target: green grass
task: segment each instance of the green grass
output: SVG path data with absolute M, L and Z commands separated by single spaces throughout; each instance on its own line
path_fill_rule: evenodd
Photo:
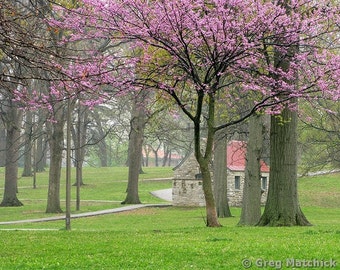
M 85 184 L 81 189 L 81 206 L 80 211 L 75 211 L 76 187 L 72 187 L 72 213 L 77 213 L 121 207 L 120 203 L 125 199 L 126 193 L 128 169 L 125 167 L 95 168 L 85 167 L 83 174 L 83 180 Z M 50 216 L 45 214 L 47 200 L 48 172 L 44 172 L 37 174 L 37 189 L 32 189 L 32 177 L 23 177 L 18 180 L 19 191 L 18 196 L 19 200 L 24 203 L 24 207 L 14 208 L 0 208 L 0 221 L 16 220 L 20 219 L 35 218 Z M 143 203 L 163 203 L 165 202 L 151 195 L 150 191 L 167 188 L 171 188 L 171 180 L 164 181 L 148 180 L 149 179 L 169 178 L 173 176 L 173 172 L 171 168 L 167 167 L 160 167 L 158 168 L 144 168 L 145 173 L 140 175 L 140 181 L 139 188 L 140 198 Z M 61 205 L 65 210 L 65 171 L 63 168 L 61 183 Z M 0 187 L 3 187 L 4 171 L 1 167 L 0 174 Z M 0 189 L 0 196 L 3 197 L 3 189 Z M 74 171 L 72 171 L 72 179 L 75 179 Z
M 133 211 L 71 220 L 72 231 L 64 231 L 64 221 L 49 222 L 0 226 L 0 269 L 117 269 L 243 269 L 242 259 L 250 259 L 254 265 L 249 269 L 279 269 L 280 263 L 282 269 L 306 269 L 301 267 L 286 267 L 286 260 L 291 258 L 303 260 L 336 260 L 338 265 L 334 269 L 340 269 L 340 211 L 339 196 L 340 192 L 339 175 L 331 175 L 299 179 L 300 200 L 304 212 L 314 227 L 283 227 L 279 228 L 257 227 L 237 227 L 240 214 L 240 208 L 231 208 L 234 217 L 222 219 L 223 228 L 205 228 L 204 223 L 205 208 L 179 208 L 175 207 L 145 208 Z M 89 200 L 123 200 L 125 193 L 127 172 L 125 168 L 114 168 L 96 169 L 86 168 L 86 175 L 84 180 L 87 184 L 82 190 L 82 198 Z M 0 208 L 0 221 L 30 217 L 44 216 L 46 189 L 42 183 L 47 183 L 47 177 L 41 174 L 40 179 L 41 186 L 38 190 L 19 188 L 19 198 L 26 198 L 32 201 L 24 200 L 25 206 L 17 208 Z M 171 181 L 153 181 L 141 180 L 141 197 L 145 203 L 162 202 L 149 195 L 149 191 L 171 187 Z M 160 168 L 158 172 L 149 169 L 143 177 L 158 178 L 171 176 L 171 169 Z M 121 206 L 117 203 L 88 203 L 82 206 L 83 210 L 96 208 L 101 209 Z M 19 186 L 28 186 L 31 180 L 22 178 Z M 263 266 L 259 263 L 276 264 L 277 267 Z M 308 269 L 321 269 L 316 266 Z
M 329 208 L 336 207 L 340 207 L 340 174 L 328 174 L 330 175 L 325 175 L 310 177 L 306 177 L 299 179 L 298 184 L 299 184 L 299 188 L 300 204 L 303 206 L 313 206 Z
M 169 207 L 171 208 L 151 208 L 141 209 L 134 212 L 72 220 L 73 231 L 69 232 L 63 230 L 57 231 L 0 231 L 0 241 L 2 248 L 0 252 L 0 269 L 242 269 L 241 261 L 246 258 L 252 260 L 255 264 L 256 259 L 271 260 L 285 263 L 286 259 L 292 258 L 299 259 L 340 260 L 340 239 L 339 210 L 328 210 L 328 214 L 339 217 L 334 225 L 334 219 L 326 220 L 322 214 L 325 210 L 314 208 L 307 209 L 308 214 L 317 225 L 312 227 L 276 228 L 236 227 L 239 216 L 239 209 L 232 209 L 235 217 L 220 220 L 225 227 L 219 228 L 207 228 L 203 226 L 202 216 L 203 210 L 199 208 L 191 208 L 185 209 Z M 47 228 L 48 223 L 62 229 L 63 222 L 49 222 L 30 226 L 37 228 Z M 21 228 L 16 224 L 17 229 Z

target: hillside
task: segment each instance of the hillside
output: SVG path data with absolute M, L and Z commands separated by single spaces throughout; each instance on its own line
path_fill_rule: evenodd
M 305 177 L 298 179 L 298 187 L 299 193 L 300 203 L 302 207 L 306 207 L 313 206 L 318 207 L 333 208 L 340 207 L 340 174 L 332 174 L 316 176 Z

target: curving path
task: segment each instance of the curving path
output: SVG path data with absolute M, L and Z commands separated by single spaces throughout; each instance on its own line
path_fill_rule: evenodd
M 134 210 L 147 207 L 164 207 L 173 206 L 170 204 L 139 204 L 135 205 L 128 205 L 117 208 L 102 210 L 90 212 L 75 214 L 71 214 L 71 219 L 88 217 L 100 215 L 110 214 Z M 23 220 L 11 221 L 0 222 L 0 225 L 5 225 L 18 224 L 27 223 L 44 222 L 62 220 L 66 219 L 64 214 L 59 216 L 51 217 L 35 219 L 27 219 Z M 150 193 L 154 196 L 169 202 L 172 201 L 172 197 L 171 189 L 164 190 L 160 190 L 151 192 Z

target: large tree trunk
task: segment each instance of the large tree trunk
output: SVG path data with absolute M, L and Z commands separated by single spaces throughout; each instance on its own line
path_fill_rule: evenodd
M 225 136 L 225 131 L 224 133 L 222 129 L 215 134 L 214 155 L 213 167 L 214 173 L 214 193 L 216 205 L 217 214 L 219 218 L 227 217 L 232 217 L 230 210 L 228 202 L 227 187 L 227 170 L 226 166 L 227 154 L 226 150 L 227 148 L 227 140 Z
M 26 118 L 25 127 L 25 132 L 24 139 L 25 143 L 24 150 L 24 168 L 22 174 L 23 177 L 30 177 L 33 175 L 32 172 L 32 150 L 33 130 L 33 124 L 32 126 L 33 121 L 32 117 L 32 112 L 28 111 L 27 110 L 25 120 Z
M 246 164 L 245 174 L 245 178 L 243 190 L 243 195 L 241 217 L 238 225 L 247 225 L 254 226 L 259 222 L 261 215 L 261 157 L 263 142 L 263 116 L 260 114 L 255 114 L 249 118 L 249 137 L 247 145 Z
M 61 213 L 62 211 L 60 204 L 60 180 L 61 172 L 62 156 L 64 136 L 63 130 L 64 124 L 64 115 L 63 111 L 62 104 L 59 105 L 58 111 L 55 116 L 56 120 L 56 123 L 53 123 L 53 128 L 51 123 L 47 124 L 49 133 L 50 159 L 49 182 L 48 191 L 48 195 L 46 213 Z
M 292 111 L 288 108 L 285 108 L 280 116 L 271 116 L 270 147 L 270 177 L 268 195 L 265 210 L 258 224 L 260 226 L 295 226 L 293 225 L 305 226 L 310 224 L 302 212 L 299 205 L 297 187 L 297 140 L 296 136 L 297 116 L 297 111 Z
M 305 226 L 310 224 L 302 212 L 298 201 L 297 180 L 297 111 L 292 109 L 286 104 L 280 115 L 275 115 L 271 116 L 270 144 L 270 177 L 268 195 L 265 210 L 259 222 L 258 226 L 295 226 L 293 225 Z M 275 67 L 284 71 L 289 71 L 290 65 L 290 57 L 293 57 L 298 49 L 298 45 L 291 44 L 289 50 L 283 55 L 278 49 L 274 54 L 274 63 Z M 289 0 L 282 0 L 277 3 L 286 9 L 286 14 L 290 13 Z M 298 88 L 298 75 L 297 73 L 293 81 L 286 82 L 294 85 Z M 297 105 L 297 97 L 290 100 L 291 105 Z M 278 44 L 283 40 L 277 40 Z
M 6 116 L 6 125 L 7 129 L 6 144 L 6 148 L 5 181 L 3 199 L 0 206 L 4 207 L 11 206 L 22 206 L 23 204 L 18 200 L 17 195 L 18 164 L 20 141 L 20 125 L 22 118 L 22 113 L 14 106 L 9 102 L 8 110 Z
M 143 97 L 137 97 L 133 105 L 132 112 L 132 118 L 130 124 L 129 146 L 128 149 L 128 164 L 129 168 L 128 179 L 127 194 L 125 199 L 121 204 L 140 204 L 141 202 L 139 198 L 138 184 L 139 176 L 141 169 L 141 164 L 143 144 L 145 124 L 146 124 L 146 117 L 144 109 L 141 104 Z M 144 93 L 140 93 L 140 95 L 144 96 Z

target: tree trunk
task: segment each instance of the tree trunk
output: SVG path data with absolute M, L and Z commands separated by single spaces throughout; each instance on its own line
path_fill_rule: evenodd
M 6 163 L 6 130 L 2 122 L 0 122 L 0 167 L 5 167 Z
M 221 225 L 218 220 L 218 217 L 215 202 L 212 186 L 211 171 L 210 173 L 209 162 L 208 160 L 201 160 L 197 163 L 199 163 L 202 175 L 202 180 L 203 178 L 202 184 L 206 205 L 206 226 L 209 227 L 221 227 Z
M 245 174 L 245 178 L 243 190 L 243 195 L 241 217 L 238 225 L 247 225 L 254 226 L 259 222 L 261 215 L 261 157 L 263 142 L 263 116 L 260 114 L 255 114 L 249 118 L 249 137 L 247 145 L 246 164 Z
M 129 168 L 128 179 L 127 194 L 125 199 L 121 204 L 140 204 L 141 202 L 139 198 L 138 184 L 139 176 L 141 168 L 141 164 L 143 144 L 144 134 L 144 130 L 146 122 L 146 117 L 144 109 L 141 104 L 143 97 L 137 97 L 133 105 L 132 112 L 132 118 L 130 124 L 130 129 L 128 153 L 128 164 Z M 139 95 L 143 96 L 144 92 Z
M 258 224 L 260 226 L 292 226 L 297 225 L 302 226 L 311 225 L 301 211 L 298 199 L 297 184 L 297 140 L 296 136 L 297 116 L 297 111 L 292 111 L 286 107 L 280 115 L 271 117 L 271 125 L 270 138 L 271 142 L 270 149 L 270 177 L 268 195 L 265 210 Z
M 105 140 L 107 134 L 104 132 L 100 118 L 100 116 L 97 111 L 93 111 L 93 115 L 97 126 L 98 138 L 97 137 L 98 143 L 98 145 L 97 143 L 99 149 L 98 154 L 98 156 L 100 160 L 101 167 L 107 167 L 108 165 L 108 148 L 107 144 Z
M 22 113 L 14 106 L 10 102 L 8 110 L 6 116 L 6 125 L 7 129 L 6 142 L 6 148 L 5 181 L 3 199 L 0 206 L 4 207 L 11 206 L 22 206 L 23 204 L 18 200 L 17 195 L 17 189 L 18 167 L 19 150 L 20 142 L 20 124 L 22 119 Z
M 77 128 L 76 130 L 72 124 L 71 128 L 72 132 L 72 136 L 75 149 L 75 156 L 76 178 L 76 183 L 73 184 L 73 186 L 77 186 L 79 182 L 80 186 L 84 185 L 82 174 L 82 170 L 85 157 L 86 132 L 87 128 L 88 116 L 88 109 L 80 105 L 77 106 L 79 106 L 78 111 L 78 119 Z
M 49 130 L 50 135 L 49 139 L 50 153 L 50 163 L 49 178 L 48 195 L 46 213 L 61 213 L 62 211 L 60 204 L 60 182 L 61 172 L 62 156 L 64 135 L 63 131 L 64 123 L 64 115 L 62 111 L 63 104 L 60 104 L 58 110 L 57 114 L 55 116 L 57 122 L 52 124 L 50 123 L 47 125 Z
M 229 208 L 227 190 L 227 171 L 226 164 L 227 156 L 226 158 L 227 152 L 226 153 L 227 145 L 227 140 L 225 137 L 225 133 L 222 129 L 215 134 L 214 157 L 213 167 L 214 173 L 214 193 L 217 213 L 218 217 L 222 218 L 227 217 L 231 217 L 232 215 Z
M 24 153 L 24 168 L 22 174 L 23 177 L 30 177 L 33 175 L 32 172 L 32 150 L 33 124 L 32 126 L 33 121 L 32 117 L 32 112 L 28 111 L 26 113 L 25 131 L 25 135 L 24 140 L 25 140 Z
M 302 226 L 311 225 L 301 211 L 298 199 L 297 184 L 297 111 L 292 109 L 286 104 L 280 115 L 275 115 L 271 116 L 270 144 L 270 177 L 268 195 L 264 212 L 259 222 L 258 226 L 292 226 L 297 225 Z M 289 71 L 290 65 L 290 57 L 293 57 L 298 50 L 298 44 L 294 45 L 292 44 L 284 55 L 278 49 L 274 53 L 274 66 L 278 69 L 285 71 Z M 291 7 L 289 7 L 290 0 L 282 0 L 277 3 L 286 9 L 286 13 L 290 15 Z M 298 88 L 298 74 L 295 74 L 293 81 L 286 81 Z M 291 105 L 297 105 L 297 97 L 289 101 Z M 277 40 L 278 44 L 285 41 Z
M 202 111 L 203 106 L 203 100 L 204 96 L 201 94 L 199 97 L 196 116 L 193 120 L 194 124 L 194 132 L 195 152 L 195 156 L 200 168 L 202 175 L 202 180 L 203 192 L 205 197 L 206 209 L 206 226 L 211 227 L 221 227 L 221 224 L 219 223 L 212 186 L 212 182 L 209 164 L 212 158 L 212 153 L 214 138 L 215 128 L 214 130 L 215 114 L 215 98 L 213 93 L 209 94 L 207 123 L 208 129 L 204 153 L 201 152 L 201 121 L 200 119 Z
M 36 170 L 37 172 L 41 172 L 45 171 L 47 155 L 47 143 L 46 136 L 44 133 L 37 138 L 36 163 Z
M 159 164 L 158 151 L 159 148 L 156 148 L 158 149 L 153 151 L 154 153 L 155 163 L 155 167 L 159 167 Z
M 149 146 L 146 145 L 144 148 L 145 158 L 142 158 L 142 162 L 143 160 L 142 164 L 143 166 L 148 167 L 149 165 L 149 158 L 150 152 L 149 148 L 150 150 Z
M 170 168 L 172 161 L 172 151 L 170 150 L 168 154 L 168 165 Z
M 164 154 L 162 163 L 162 167 L 165 167 L 170 159 L 171 151 L 169 146 L 164 143 L 163 145 L 164 147 Z

